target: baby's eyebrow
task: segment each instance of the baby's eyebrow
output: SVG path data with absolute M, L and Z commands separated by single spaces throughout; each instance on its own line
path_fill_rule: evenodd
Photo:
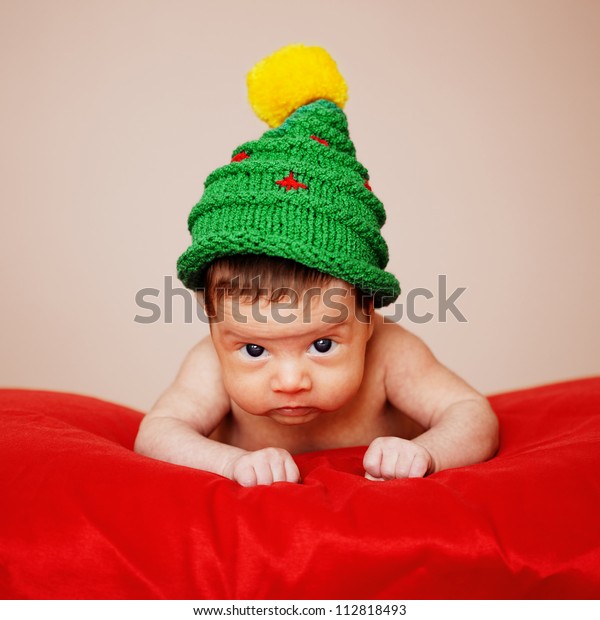
M 226 327 L 227 328 L 223 328 L 221 332 L 222 336 L 227 337 L 231 337 L 242 340 L 247 340 L 249 336 L 248 334 L 243 334 L 241 333 Z
M 315 329 L 304 332 L 287 337 L 283 337 L 280 335 L 271 335 L 267 333 L 245 333 L 242 331 L 238 331 L 229 327 L 225 327 L 222 332 L 223 337 L 230 338 L 249 343 L 254 340 L 269 341 L 273 341 L 285 339 L 292 337 L 312 337 L 315 339 L 327 337 L 327 335 L 335 335 L 342 331 L 346 331 L 348 324 L 347 320 L 336 322 L 320 322 Z

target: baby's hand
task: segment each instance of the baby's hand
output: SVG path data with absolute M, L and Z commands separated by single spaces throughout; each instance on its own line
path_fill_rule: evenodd
M 247 487 L 259 485 L 269 485 L 275 482 L 284 481 L 296 483 L 300 480 L 299 470 L 290 453 L 283 449 L 275 448 L 267 448 L 243 454 L 229 462 L 224 472 L 225 476 L 237 482 L 241 485 Z
M 411 441 L 395 437 L 379 437 L 372 441 L 364 456 L 363 463 L 366 472 L 365 477 L 370 480 L 380 481 L 408 477 L 423 477 L 433 465 L 432 457 L 428 450 L 422 446 Z

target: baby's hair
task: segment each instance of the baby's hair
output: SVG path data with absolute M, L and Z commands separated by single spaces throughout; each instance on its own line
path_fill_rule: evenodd
M 228 256 L 214 260 L 207 268 L 204 279 L 205 286 L 202 290 L 206 314 L 210 318 L 217 316 L 217 305 L 226 295 L 241 298 L 246 302 L 254 303 L 263 297 L 273 304 L 287 298 L 297 304 L 299 299 L 308 290 L 328 286 L 335 278 L 329 275 L 289 259 L 264 255 L 245 254 Z M 371 296 L 356 287 L 352 287 L 356 303 L 365 310 L 371 303 Z

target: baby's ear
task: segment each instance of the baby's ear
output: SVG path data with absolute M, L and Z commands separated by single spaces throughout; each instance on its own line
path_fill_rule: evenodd
M 374 305 L 374 298 L 371 296 L 361 295 L 356 306 L 357 308 L 358 316 L 360 321 L 371 325 L 371 330 L 373 325 Z
M 375 325 L 374 316 L 375 312 L 374 305 L 374 297 L 370 297 L 365 300 L 365 313 L 368 318 L 369 334 L 369 339 L 372 335 L 374 330 L 374 323 Z
M 361 297 L 361 303 L 363 310 L 366 315 L 372 316 L 374 312 L 374 297 L 370 295 L 362 294 Z

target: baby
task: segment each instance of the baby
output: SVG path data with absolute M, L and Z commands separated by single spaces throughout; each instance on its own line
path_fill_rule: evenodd
M 346 85 L 331 57 L 321 48 L 292 45 L 259 62 L 248 76 L 249 97 L 256 113 L 273 127 L 257 140 L 236 148 L 231 163 L 214 171 L 205 182 L 205 193 L 188 218 L 193 243 L 178 261 L 178 273 L 185 285 L 197 291 L 210 319 L 210 334 L 190 351 L 175 380 L 143 420 L 135 444 L 136 451 L 158 459 L 214 472 L 248 486 L 301 481 L 292 453 L 368 444 L 363 461 L 365 476 L 375 481 L 424 476 L 441 470 L 480 462 L 493 456 L 498 446 L 498 421 L 485 398 L 437 361 L 422 341 L 398 325 L 387 321 L 375 310 L 393 302 L 400 292 L 396 278 L 385 270 L 389 251 L 380 231 L 385 219 L 385 210 L 370 188 L 368 172 L 356 159 L 342 108 L 347 98 Z

